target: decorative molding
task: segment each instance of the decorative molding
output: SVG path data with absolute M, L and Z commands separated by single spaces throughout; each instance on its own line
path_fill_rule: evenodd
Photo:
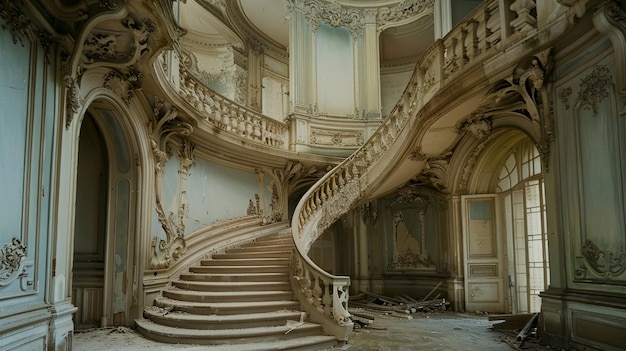
M 545 78 L 552 68 L 551 47 L 535 54 L 526 61 L 521 63 L 513 69 L 513 74 L 495 84 L 490 93 L 485 97 L 481 106 L 472 113 L 471 117 L 461 123 L 459 130 L 472 132 L 476 137 L 482 137 L 486 134 L 491 132 L 491 128 L 496 119 L 504 117 L 517 117 L 530 122 L 530 127 L 524 131 L 533 134 L 533 138 L 539 141 L 537 147 L 541 154 L 545 171 L 549 171 L 549 158 L 552 142 L 554 141 L 553 114 L 549 96 L 549 90 L 545 83 Z
M 363 144 L 364 140 L 363 133 L 362 131 L 352 131 L 330 130 L 325 129 L 311 128 L 310 131 L 310 142 L 312 145 L 331 146 L 357 147 Z
M 186 242 L 184 236 L 184 213 L 186 205 L 184 195 L 186 191 L 185 184 L 188 168 L 195 162 L 193 154 L 195 146 L 189 142 L 187 137 L 192 133 L 193 129 L 189 123 L 184 122 L 178 118 L 178 111 L 174 108 L 168 109 L 164 108 L 163 99 L 155 95 L 153 111 L 154 117 L 148 126 L 150 133 L 150 142 L 155 162 L 155 195 L 157 216 L 166 235 L 166 239 L 161 239 L 155 236 L 152 241 L 152 256 L 149 263 L 150 269 L 165 269 L 182 256 L 186 250 Z M 171 139 L 175 136 L 183 137 L 183 144 L 178 153 L 180 159 L 179 180 L 179 193 L 178 222 L 174 222 L 174 214 L 170 212 L 166 214 L 163 203 L 163 183 L 165 172 L 165 165 L 171 154 Z
M 398 2 L 394 7 L 383 7 L 378 10 L 377 17 L 377 24 L 379 28 L 390 24 L 391 23 L 403 22 L 409 20 L 414 19 L 420 15 L 433 13 L 435 0 L 404 0 Z
M 37 30 L 29 19 L 16 4 L 16 2 L 9 0 L 3 0 L 0 4 L 0 16 L 5 22 L 1 27 L 2 29 L 7 30 L 12 34 L 13 43 L 15 44 L 19 41 L 22 46 L 24 46 L 23 39 L 34 41 L 36 37 Z
M 128 105 L 129 105 L 134 95 L 134 90 L 140 89 L 139 79 L 144 77 L 141 72 L 136 70 L 131 66 L 126 71 L 124 74 L 114 70 L 112 70 L 104 76 L 103 82 L 102 86 L 112 91 L 117 95 Z M 70 106 L 74 106 L 71 103 Z
M 149 51 L 148 45 L 150 37 L 156 30 L 156 25 L 153 20 L 147 17 L 142 19 L 135 19 L 130 16 L 120 22 L 126 30 L 118 30 L 118 31 L 99 29 L 93 29 L 88 35 L 83 43 L 82 52 L 82 65 L 86 67 L 105 64 L 112 65 L 118 67 L 124 67 L 137 63 L 144 54 Z
M 480 139 L 492 132 L 492 119 L 489 117 L 485 117 L 481 109 L 472 112 L 470 117 L 462 121 L 457 128 L 461 132 L 468 132 L 472 134 L 476 139 Z
M 479 144 L 472 150 L 472 153 L 465 163 L 465 167 L 463 168 L 462 173 L 461 179 L 459 183 L 459 190 L 462 191 L 468 190 L 469 180 L 472 173 L 480 156 L 486 147 L 495 139 L 499 137 L 502 132 L 498 132 L 496 131 L 483 138 Z
M 305 18 L 306 18 L 311 28 L 315 31 L 323 23 L 336 27 L 346 27 L 350 32 L 355 41 L 362 36 L 364 27 L 364 13 L 360 10 L 355 8 L 347 7 L 335 1 L 330 2 L 326 1 L 306 0 L 303 5 Z
M 604 99 L 609 96 L 609 88 L 613 86 L 613 81 L 609 69 L 604 65 L 596 65 L 592 71 L 586 77 L 582 79 L 579 92 L 575 104 L 576 108 L 581 108 L 585 110 L 592 111 L 594 117 L 597 116 L 599 107 L 598 106 Z
M 419 161 L 424 163 L 424 166 L 421 172 L 412 179 L 420 185 L 429 185 L 444 193 L 448 193 L 448 188 L 445 183 L 445 179 L 449 166 L 449 162 L 452 156 L 453 152 L 451 151 L 438 155 L 427 155 L 421 152 L 421 147 L 418 147 L 410 154 L 409 158 L 414 161 Z
M 66 129 L 68 129 L 79 110 L 81 103 L 79 94 L 80 88 L 78 84 L 76 79 L 68 75 L 63 78 L 63 82 L 66 89 L 65 95 L 66 99 L 66 118 L 65 125 Z
M 619 276 L 626 270 L 626 252 L 622 249 L 616 253 L 601 250 L 593 241 L 588 239 L 582 246 L 581 249 L 584 261 L 579 260 L 579 266 L 575 271 L 576 278 L 581 279 L 589 278 L 587 275 L 587 270 L 591 269 L 594 274 L 601 277 L 608 278 Z
M 566 110 L 567 110 L 570 108 L 569 101 L 569 95 L 570 97 L 572 93 L 572 89 L 569 87 L 568 87 L 564 89 L 559 93 L 559 96 Z
M 7 286 L 20 276 L 27 273 L 24 270 L 26 254 L 27 254 L 26 248 L 17 237 L 13 237 L 10 243 L 5 244 L 3 248 L 0 251 L 0 288 Z

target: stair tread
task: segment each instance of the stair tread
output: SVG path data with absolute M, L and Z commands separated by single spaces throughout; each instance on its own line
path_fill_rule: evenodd
M 272 285 L 279 286 L 286 286 L 290 287 L 290 283 L 285 281 L 264 281 L 260 282 L 252 281 L 239 281 L 217 282 L 191 281 L 187 280 L 178 280 L 171 283 L 178 284 L 176 283 L 191 285 L 210 287 L 212 286 L 217 287 L 233 286 L 236 287 L 252 287 Z
M 166 305 L 175 305 L 187 307 L 209 307 L 218 308 L 239 307 L 243 308 L 266 307 L 276 306 L 293 305 L 299 305 L 297 301 L 293 300 L 284 300 L 262 301 L 247 302 L 243 301 L 229 302 L 204 302 L 182 301 L 164 297 L 158 297 L 154 300 Z
M 236 338 L 258 336 L 264 335 L 283 334 L 293 328 L 301 329 L 309 329 L 322 328 L 319 324 L 306 322 L 288 321 L 285 325 L 279 326 L 272 326 L 245 328 L 221 329 L 193 329 L 172 327 L 163 325 L 147 320 L 136 320 L 137 324 L 144 329 L 149 330 L 153 333 L 181 338 Z
M 268 312 L 254 313 L 245 313 L 229 315 L 221 315 L 213 314 L 209 315 L 203 314 L 196 314 L 185 312 L 176 311 L 175 309 L 169 312 L 169 309 L 152 306 L 144 310 L 147 314 L 162 317 L 168 316 L 174 319 L 192 321 L 215 322 L 230 322 L 247 321 L 263 319 L 295 318 L 299 320 L 304 312 L 296 310 L 288 310 L 286 309 Z
M 185 294 L 189 295 L 214 296 L 220 297 L 231 296 L 248 296 L 271 295 L 279 295 L 288 293 L 290 294 L 294 292 L 291 290 L 276 290 L 258 291 L 254 290 L 236 291 L 217 292 L 207 291 L 200 291 L 181 289 L 173 289 L 169 288 L 171 289 L 166 289 L 166 291 Z

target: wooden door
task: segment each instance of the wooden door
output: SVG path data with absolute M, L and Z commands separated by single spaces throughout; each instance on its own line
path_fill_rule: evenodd
M 498 203 L 495 195 L 473 195 L 462 197 L 464 262 L 465 274 L 465 307 L 467 311 L 506 312 L 506 302 L 504 277 L 506 257 L 504 241 L 504 236 L 500 236 L 499 223 L 497 219 L 498 209 Z

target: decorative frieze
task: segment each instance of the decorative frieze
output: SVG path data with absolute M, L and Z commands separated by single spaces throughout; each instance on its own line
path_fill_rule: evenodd
M 332 130 L 315 128 L 311 128 L 310 133 L 310 141 L 311 145 L 330 146 L 357 147 L 363 144 L 364 139 L 362 131 L 350 131 Z

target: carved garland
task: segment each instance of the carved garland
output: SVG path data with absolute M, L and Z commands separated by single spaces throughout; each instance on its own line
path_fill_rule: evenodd
M 155 96 L 154 107 L 154 119 L 149 126 L 149 130 L 151 130 L 150 141 L 155 162 L 155 182 L 156 210 L 159 221 L 166 235 L 166 239 L 161 239 L 155 236 L 152 241 L 153 252 L 150 262 L 150 269 L 165 269 L 182 256 L 186 250 L 184 219 L 184 214 L 186 203 L 185 196 L 186 192 L 185 188 L 188 169 L 195 162 L 193 153 L 195 146 L 189 142 L 187 137 L 192 133 L 193 129 L 191 125 L 178 119 L 178 112 L 174 107 L 166 111 L 163 107 L 163 99 Z M 172 212 L 166 214 L 163 205 L 163 181 L 165 173 L 165 165 L 171 156 L 170 147 L 173 135 L 183 137 L 183 146 L 178 152 L 180 160 L 179 181 L 179 206 L 176 223 Z
M 405 0 L 399 2 L 395 7 L 384 7 L 378 10 L 377 21 L 381 25 L 382 25 L 394 22 L 400 22 L 425 13 L 430 12 L 434 9 L 434 0 Z
M 609 96 L 609 87 L 613 87 L 613 81 L 607 66 L 603 65 L 596 65 L 591 73 L 584 78 L 582 80 L 579 93 L 575 103 L 576 108 L 580 108 L 592 111 L 594 117 L 598 115 L 600 102 L 605 98 Z

